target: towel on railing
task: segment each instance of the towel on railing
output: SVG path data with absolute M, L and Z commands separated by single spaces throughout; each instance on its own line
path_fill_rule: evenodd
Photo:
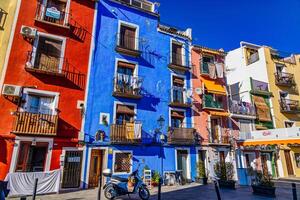
M 140 123 L 135 123 L 134 126 L 134 139 L 141 139 L 142 131 L 142 124 Z
M 135 136 L 134 131 L 135 131 L 134 128 L 135 128 L 134 123 L 126 123 L 126 139 L 131 139 L 129 140 L 134 139 L 134 134 Z
M 216 65 L 213 63 L 208 63 L 209 73 L 209 77 L 212 79 L 216 79 Z
M 224 67 L 223 63 L 215 63 L 216 67 L 217 77 L 219 78 L 223 78 L 224 76 Z

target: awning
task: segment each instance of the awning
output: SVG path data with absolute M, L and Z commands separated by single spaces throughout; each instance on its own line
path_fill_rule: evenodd
M 202 77 L 201 78 L 201 79 L 204 85 L 206 90 L 207 90 L 207 92 L 215 94 L 223 95 L 227 95 L 225 86 L 219 83 L 214 80 L 209 80 Z
M 223 111 L 209 111 L 209 114 L 213 116 L 216 116 L 227 117 L 231 114 L 225 111 L 221 112 Z
M 125 62 L 121 61 L 118 61 L 118 67 L 121 67 L 133 69 L 135 68 L 135 64 Z
M 186 116 L 184 116 L 184 112 L 176 111 L 171 111 L 171 116 L 175 118 L 179 118 L 182 119 Z
M 117 113 L 124 114 L 134 115 L 135 114 L 134 112 L 134 108 L 133 106 L 123 105 L 117 105 Z
M 296 144 L 300 144 L 300 139 L 286 139 L 284 140 L 257 140 L 253 141 L 255 140 L 245 141 L 240 143 L 240 146 L 258 146 L 267 145 L 265 146 L 270 145 L 283 145 Z

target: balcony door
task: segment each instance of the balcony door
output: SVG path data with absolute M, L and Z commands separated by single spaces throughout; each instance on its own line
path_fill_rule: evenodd
M 184 65 L 183 52 L 183 45 L 178 43 L 172 42 L 172 64 L 183 66 Z
M 187 180 L 189 177 L 189 160 L 188 158 L 189 154 L 188 150 L 184 150 L 178 149 L 176 150 L 177 162 L 177 170 L 181 171 L 184 179 Z
M 177 103 L 184 103 L 184 78 L 179 77 L 175 76 L 173 76 L 172 81 L 173 86 L 172 93 L 172 102 Z
M 89 178 L 89 188 L 91 188 L 98 187 L 99 179 L 100 176 L 102 172 L 102 168 L 103 154 L 103 150 L 95 149 L 93 149 L 91 153 L 90 165 Z
M 55 110 L 55 98 L 50 96 L 39 96 L 35 94 L 27 94 L 26 102 L 24 106 L 25 111 L 31 113 L 41 114 L 54 115 L 56 111 Z
M 136 85 L 138 84 L 136 79 L 135 78 L 134 74 L 135 72 L 135 64 L 125 62 L 121 61 L 118 61 L 117 68 L 116 82 L 115 89 L 118 92 L 130 94 L 134 94 L 135 90 L 138 86 Z
M 119 41 L 119 46 L 126 49 L 133 50 L 137 50 L 137 48 L 136 41 L 137 37 L 136 35 L 137 31 L 136 27 L 133 27 L 123 24 L 120 26 Z
M 220 119 L 218 118 L 211 118 L 211 133 L 212 143 L 219 143 L 220 141 L 220 136 L 221 130 Z
M 119 104 L 117 105 L 116 114 L 116 124 L 122 125 L 123 124 L 130 123 L 134 123 L 135 114 L 134 110 L 134 106 L 121 104 Z
M 290 150 L 284 150 L 285 160 L 286 162 L 287 172 L 289 176 L 294 176 L 294 173 L 293 166 L 290 154 Z
M 55 73 L 59 73 L 61 70 L 61 66 L 63 61 L 62 56 L 63 51 L 62 49 L 63 45 L 63 41 L 61 40 L 55 39 L 40 35 L 38 38 L 36 50 L 34 58 L 34 68 L 49 72 Z
M 173 110 L 171 112 L 171 127 L 174 128 L 180 128 L 184 127 L 184 125 L 185 113 L 183 111 L 179 111 Z

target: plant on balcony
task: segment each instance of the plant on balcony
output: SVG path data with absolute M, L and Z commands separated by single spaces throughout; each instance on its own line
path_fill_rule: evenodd
M 217 162 L 214 166 L 214 170 L 216 174 L 219 179 L 218 181 L 221 188 L 234 189 L 235 189 L 235 185 L 236 181 L 234 179 L 234 167 L 233 163 L 229 162 Z
M 207 178 L 208 180 L 205 167 L 205 163 L 202 161 L 198 161 L 196 168 L 197 166 L 197 173 L 196 182 L 200 183 L 202 185 L 206 185 L 207 183 Z
M 160 175 L 159 172 L 155 171 L 154 172 L 152 176 L 152 186 L 157 187 L 159 184 L 160 179 Z
M 261 171 L 253 171 L 252 173 L 254 177 L 254 178 L 251 185 L 253 190 L 253 194 L 264 196 L 273 197 L 275 197 L 276 186 L 275 188 L 274 183 L 272 180 L 272 176 L 271 175 L 266 173 L 262 173 Z

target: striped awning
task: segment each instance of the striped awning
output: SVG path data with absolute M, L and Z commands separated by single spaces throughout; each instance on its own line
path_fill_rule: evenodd
M 279 140 L 273 139 L 275 140 L 251 140 L 245 141 L 240 143 L 240 146 L 259 146 L 276 145 L 289 145 L 300 144 L 300 139 L 287 139 L 281 140 L 283 139 L 277 139 Z
M 210 93 L 221 95 L 227 95 L 226 89 L 224 85 L 214 80 L 211 80 L 201 77 L 201 79 L 204 85 L 207 92 Z

